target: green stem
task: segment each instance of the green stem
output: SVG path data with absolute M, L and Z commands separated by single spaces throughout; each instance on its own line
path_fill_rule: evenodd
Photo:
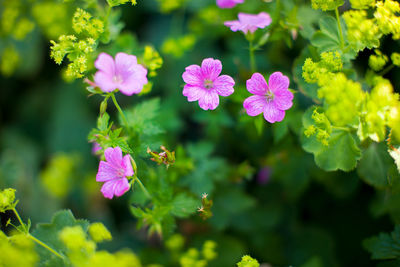
M 139 187 L 140 186 L 142 190 L 149 199 L 152 199 L 152 197 L 143 184 L 140 179 L 139 179 L 136 175 L 134 179 L 139 183 Z
M 29 234 L 25 226 L 25 225 L 22 220 L 19 214 L 15 208 L 12 209 L 18 220 L 20 224 L 23 228 L 24 229 L 24 233 Z
M 116 99 L 114 93 L 110 93 L 112 99 L 114 104 L 118 110 L 120 114 L 124 124 L 125 124 L 126 127 L 128 127 L 128 123 L 126 118 Z
M 29 238 L 38 244 L 45 248 L 51 252 L 55 255 L 63 260 L 64 260 L 64 257 L 56 251 L 41 241 L 35 237 L 28 233 L 27 235 L 28 237 Z
M 339 11 L 337 7 L 335 10 L 335 13 L 337 21 L 339 31 L 340 39 L 340 45 L 343 52 L 344 46 L 344 42 L 343 33 L 340 20 Z
M 56 251 L 29 233 L 19 214 L 15 208 L 12 209 L 18 220 L 20 224 L 23 228 L 26 235 L 26 236 L 35 242 L 48 250 L 58 257 L 64 260 L 64 257 L 61 255 Z
M 254 53 L 255 50 L 253 46 L 253 37 L 251 37 L 251 39 L 249 41 L 249 49 L 250 63 L 251 71 L 252 73 L 256 72 L 256 65 Z
M 390 65 L 380 72 L 378 75 L 382 76 L 386 74 L 395 67 L 394 64 L 392 64 Z

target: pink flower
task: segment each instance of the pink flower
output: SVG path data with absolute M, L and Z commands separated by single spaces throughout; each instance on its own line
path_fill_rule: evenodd
M 119 53 L 115 56 L 115 60 L 109 55 L 105 53 L 101 53 L 96 60 L 94 64 L 98 70 L 94 77 L 95 84 L 104 92 L 110 92 L 119 89 L 123 94 L 127 95 L 138 94 L 142 90 L 144 85 L 148 82 L 146 75 L 147 75 L 147 70 L 141 65 L 137 63 L 136 56 L 123 53 Z
M 197 65 L 191 65 L 186 68 L 182 76 L 183 79 L 186 84 L 183 90 L 183 95 L 187 97 L 189 102 L 195 101 L 199 101 L 199 106 L 205 110 L 214 110 L 219 104 L 219 96 L 230 96 L 234 91 L 233 87 L 235 83 L 231 77 L 227 75 L 220 75 L 222 68 L 221 62 L 212 58 L 207 58 L 202 61 L 201 67 Z
M 99 143 L 98 143 L 94 141 L 92 147 L 92 154 L 96 155 L 98 151 L 100 151 L 102 148 Z
M 237 5 L 237 4 L 242 3 L 245 1 L 243 0 L 216 0 L 217 5 L 221 8 L 232 8 Z
M 271 24 L 272 20 L 269 14 L 265 12 L 262 12 L 256 15 L 252 14 L 240 13 L 238 15 L 238 20 L 234 21 L 226 21 L 223 25 L 230 27 L 232 31 L 236 32 L 236 31 L 240 30 L 241 31 L 246 35 L 249 30 L 252 34 L 253 33 L 258 29 L 256 28 L 264 28 L 269 25 Z
M 248 115 L 253 116 L 257 116 L 263 112 L 266 120 L 271 123 L 282 121 L 285 116 L 285 111 L 292 107 L 293 93 L 288 90 L 289 84 L 289 78 L 280 72 L 275 72 L 270 76 L 268 84 L 264 78 L 260 73 L 254 73 L 251 78 L 252 79 L 247 80 L 246 86 L 248 91 L 254 95 L 249 97 L 244 101 L 243 105 Z
M 101 191 L 106 198 L 112 199 L 114 195 L 118 197 L 122 195 L 130 189 L 130 185 L 126 177 L 132 176 L 134 174 L 132 166 L 130 161 L 131 157 L 128 155 L 122 156 L 122 152 L 120 148 L 116 147 L 117 148 L 107 148 L 104 153 L 106 161 L 100 161 L 98 172 L 96 178 L 96 182 L 105 182 L 102 187 Z

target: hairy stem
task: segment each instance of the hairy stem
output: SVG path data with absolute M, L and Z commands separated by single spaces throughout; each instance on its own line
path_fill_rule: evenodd
M 116 108 L 117 108 L 126 127 L 128 127 L 128 123 L 126 118 L 124 114 L 115 97 L 114 93 L 110 93 L 111 97 Z
M 256 65 L 254 52 L 255 50 L 253 46 L 253 39 L 252 37 L 249 41 L 249 51 L 250 63 L 251 71 L 252 73 L 256 72 Z
M 138 183 L 142 190 L 149 199 L 152 199 L 152 197 L 143 184 L 140 179 L 136 176 L 135 175 L 135 179 Z
M 380 76 L 382 76 L 386 74 L 391 70 L 394 68 L 394 64 L 392 64 L 388 66 L 380 72 L 379 73 Z

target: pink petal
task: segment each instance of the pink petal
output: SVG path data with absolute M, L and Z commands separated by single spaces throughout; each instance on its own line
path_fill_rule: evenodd
M 231 8 L 235 6 L 235 5 L 239 3 L 243 3 L 245 1 L 243 0 L 217 0 L 217 5 L 221 8 Z
M 235 82 L 232 77 L 231 77 L 227 75 L 222 75 L 220 76 L 214 80 L 213 85 L 219 95 L 223 96 L 227 96 L 231 95 L 234 91 L 233 85 L 234 87 L 235 83 Z
M 113 77 L 106 73 L 102 71 L 97 71 L 94 77 L 94 81 L 97 86 L 104 92 L 110 92 L 116 89 L 117 89 L 118 85 L 117 84 L 113 82 Z
M 189 102 L 196 101 L 203 97 L 206 92 L 206 90 L 200 87 L 188 85 L 185 85 L 183 91 L 183 95 L 187 97 Z
M 95 62 L 94 63 L 95 67 L 99 70 L 104 72 L 112 77 L 114 75 L 115 71 L 115 66 L 114 59 L 109 55 L 105 53 L 100 53 Z
M 275 94 L 283 90 L 287 90 L 289 87 L 289 82 L 290 82 L 288 77 L 284 75 L 280 72 L 274 72 L 269 78 L 269 82 L 268 82 L 270 90 Z
M 129 76 L 125 77 L 123 82 L 119 86 L 120 92 L 126 95 L 128 95 L 137 94 L 141 92 L 144 86 L 144 85 L 148 83 L 148 80 L 146 76 L 147 74 L 147 69 L 145 68 L 141 65 L 137 64 L 137 65 L 131 67 L 132 72 Z
M 125 155 L 123 158 L 123 160 L 122 165 L 125 171 L 124 175 L 127 177 L 133 176 L 134 173 L 133 168 L 131 162 L 131 156 L 129 155 Z
M 246 85 L 248 91 L 253 94 L 260 95 L 265 95 L 268 89 L 268 86 L 266 82 L 264 77 L 259 73 L 254 73 L 251 78 L 252 79 L 247 80 Z
M 275 106 L 274 102 L 270 102 L 265 105 L 264 113 L 264 117 L 268 122 L 272 123 L 279 122 L 283 120 L 285 116 L 285 111 L 279 109 Z
M 104 161 L 100 161 L 97 175 L 96 176 L 96 181 L 98 182 L 102 182 L 120 178 L 119 175 L 118 171 L 118 167 L 115 166 L 109 163 Z
M 244 101 L 243 106 L 246 110 L 247 114 L 250 116 L 256 116 L 262 113 L 265 109 L 266 104 L 267 104 L 265 96 L 255 95 L 249 97 Z
M 191 65 L 187 67 L 186 67 L 185 71 L 182 75 L 184 82 L 190 85 L 198 86 L 202 86 L 203 84 L 203 77 L 200 66 L 196 65 Z
M 203 96 L 199 99 L 199 106 L 204 110 L 208 110 L 208 109 L 212 110 L 216 109 L 219 104 L 219 97 L 216 91 L 214 90 L 209 90 L 211 91 L 206 91 Z
M 265 12 L 262 12 L 258 14 L 253 14 L 239 13 L 238 16 L 239 20 L 242 25 L 246 25 L 249 27 L 254 26 L 252 27 L 259 28 L 263 28 L 267 26 L 272 22 L 271 18 L 269 14 Z
M 125 178 L 124 178 L 117 180 L 114 184 L 114 194 L 118 197 L 122 196 L 122 195 L 130 189 L 130 185 L 127 179 Z
M 218 77 L 222 70 L 222 65 L 221 61 L 217 59 L 215 60 L 212 58 L 207 58 L 202 61 L 201 70 L 203 75 L 203 79 L 205 79 L 213 81 Z
M 110 147 L 105 150 L 104 154 L 107 161 L 109 163 L 114 166 L 114 167 L 119 168 L 122 166 L 122 151 L 120 147 L 118 147 L 112 148 Z
M 238 20 L 234 20 L 236 21 L 228 21 L 224 22 L 224 25 L 228 27 L 230 27 L 230 29 L 234 32 L 235 32 L 241 29 L 242 25 Z
M 293 93 L 288 90 L 281 90 L 283 91 L 278 91 L 275 95 L 274 102 L 276 107 L 281 110 L 286 110 L 292 107 L 293 103 L 292 101 L 294 97 Z
M 110 199 L 112 199 L 114 195 L 114 187 L 117 180 L 111 180 L 113 181 L 109 181 L 105 183 L 104 183 L 100 191 L 101 191 L 104 197 Z

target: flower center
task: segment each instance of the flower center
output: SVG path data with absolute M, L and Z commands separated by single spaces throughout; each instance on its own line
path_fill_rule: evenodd
M 124 168 L 123 170 L 122 168 L 118 170 L 117 173 L 118 177 L 122 177 L 121 178 L 125 177 L 125 173 Z
M 122 83 L 123 81 L 122 77 L 118 74 L 117 74 L 113 76 L 113 82 L 116 83 Z
M 205 79 L 203 84 L 206 89 L 212 89 L 213 87 L 213 81 Z
M 274 100 L 274 95 L 272 91 L 268 90 L 265 96 L 268 103 Z

